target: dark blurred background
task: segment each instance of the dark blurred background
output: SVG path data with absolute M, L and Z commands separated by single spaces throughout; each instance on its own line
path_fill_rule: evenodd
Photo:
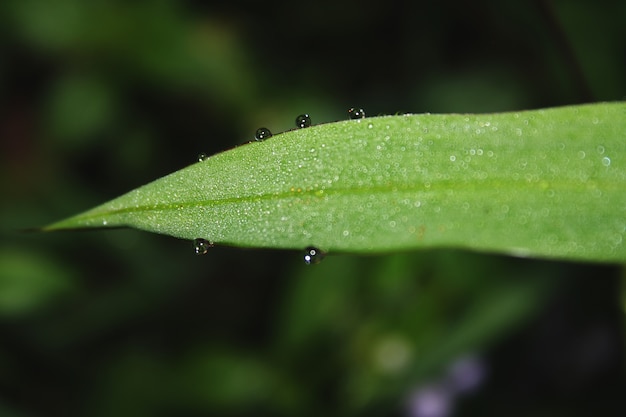
M 624 267 L 521 259 L 448 250 L 369 256 L 331 255 L 318 265 L 306 268 L 298 252 L 215 247 L 204 257 L 195 257 L 190 242 L 129 230 L 42 234 L 19 232 L 24 228 L 43 225 L 81 211 L 194 162 L 199 152 L 215 153 L 250 140 L 260 125 L 277 132 L 291 128 L 297 114 L 308 112 L 315 123 L 344 119 L 349 106 L 363 107 L 369 115 L 403 112 L 477 112 L 514 110 L 626 98 L 626 2 L 621 0 L 571 1 L 494 0 L 421 2 L 399 1 L 159 1 L 4 0 L 0 8 L 0 416 L 417 416 L 626 416 L 625 314 Z

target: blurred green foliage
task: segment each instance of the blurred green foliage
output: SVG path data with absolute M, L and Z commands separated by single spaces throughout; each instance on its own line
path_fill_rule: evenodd
M 45 235 L 17 232 L 88 208 L 194 161 L 199 152 L 213 153 L 250 140 L 259 125 L 278 131 L 291 128 L 296 114 L 308 112 L 316 124 L 343 118 L 347 108 L 357 104 L 371 115 L 404 111 L 499 111 L 626 98 L 626 5 L 623 1 L 449 2 L 321 2 L 306 4 L 236 0 L 228 3 L 155 1 L 10 0 L 0 3 L 0 191 L 0 414 L 4 416 L 423 415 L 421 393 L 440 392 L 439 401 L 459 415 L 620 415 L 624 409 L 624 310 L 619 267 L 565 264 L 446 251 L 410 253 L 381 257 L 332 256 L 316 267 L 304 268 L 298 253 L 215 248 L 203 258 L 194 257 L 188 242 L 126 230 Z M 447 377 L 459 359 L 470 357 L 486 375 L 471 396 L 452 393 Z

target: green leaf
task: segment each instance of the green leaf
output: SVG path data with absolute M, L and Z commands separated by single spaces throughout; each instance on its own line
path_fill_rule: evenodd
M 387 116 L 336 122 L 283 133 L 262 142 L 250 143 L 213 156 L 81 214 L 49 226 L 43 230 L 127 226 L 188 239 L 203 238 L 216 243 L 250 247 L 301 248 L 312 245 L 328 251 L 383 252 L 421 248 L 453 247 L 526 256 L 610 262 L 626 262 L 626 102 L 616 102 L 497 114 L 428 114 Z

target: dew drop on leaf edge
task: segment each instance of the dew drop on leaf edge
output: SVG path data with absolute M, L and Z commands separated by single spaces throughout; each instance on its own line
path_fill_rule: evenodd
M 361 108 L 350 108 L 348 111 L 349 118 L 352 119 L 361 119 L 365 118 L 365 111 Z
M 306 128 L 311 126 L 311 119 L 309 115 L 307 114 L 301 114 L 297 116 L 295 123 L 297 128 Z
M 262 141 L 272 137 L 272 133 L 271 132 L 268 128 L 262 127 L 255 132 L 255 140 L 258 141 Z
M 201 153 L 199 153 L 197 158 L 199 162 L 202 162 L 208 159 L 209 157 L 209 155 L 203 152 Z
M 214 245 L 213 243 L 205 239 L 201 238 L 197 238 L 193 240 L 194 253 L 197 255 L 203 255 L 207 253 L 211 247 L 215 246 Z
M 311 265 L 320 263 L 324 259 L 325 253 L 319 249 L 315 247 L 310 246 L 305 249 L 303 258 L 306 265 Z

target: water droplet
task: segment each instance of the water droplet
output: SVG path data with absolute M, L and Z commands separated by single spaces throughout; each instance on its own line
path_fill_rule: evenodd
M 312 247 L 307 247 L 305 250 L 304 257 L 304 261 L 306 265 L 308 265 L 317 264 L 321 262 L 325 255 L 325 253 L 319 249 L 311 246 Z
M 359 108 L 352 108 L 348 110 L 348 112 L 350 119 L 360 119 L 365 118 L 365 112 L 363 109 Z
M 194 253 L 197 255 L 203 255 L 207 253 L 210 248 L 214 246 L 215 245 L 211 242 L 205 239 L 201 238 L 197 238 L 193 240 Z
M 602 159 L 602 163 L 603 165 L 608 167 L 611 163 L 611 161 L 609 157 L 603 157 Z
M 262 127 L 258 129 L 257 130 L 255 134 L 255 140 L 259 141 L 263 141 L 273 136 L 271 132 L 268 128 Z
M 311 119 L 309 115 L 307 114 L 302 114 L 298 116 L 297 117 L 295 123 L 296 123 L 296 127 L 300 128 L 304 128 L 312 126 L 311 125 Z
M 197 158 L 199 162 L 202 162 L 208 159 L 209 157 L 209 155 L 205 153 L 199 153 Z

